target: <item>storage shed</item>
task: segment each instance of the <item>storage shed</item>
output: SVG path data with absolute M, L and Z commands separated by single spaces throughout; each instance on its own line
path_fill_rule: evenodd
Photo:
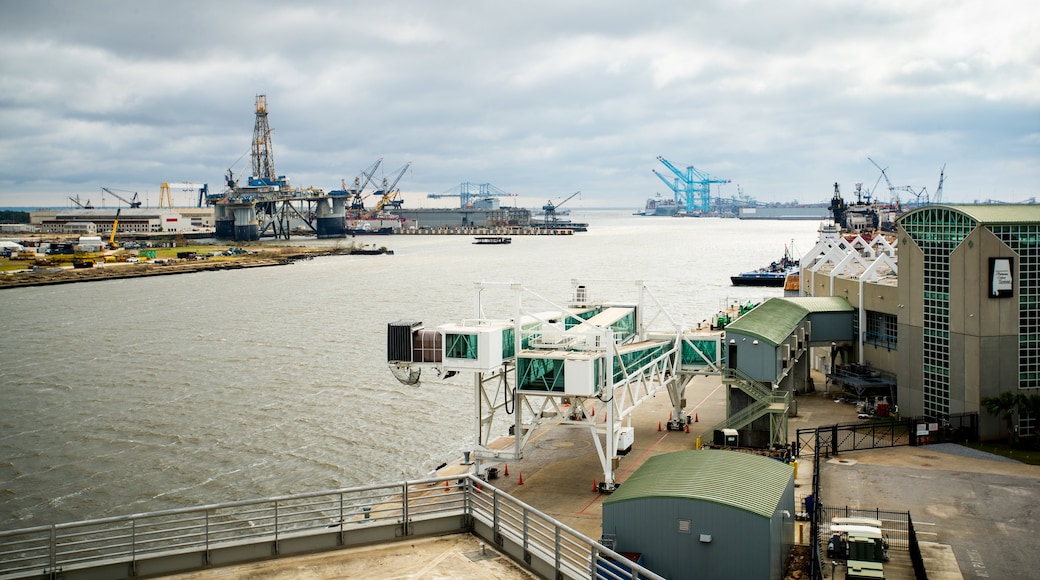
M 603 504 L 602 531 L 605 539 L 613 539 L 616 551 L 641 554 L 646 567 L 667 578 L 729 579 L 738 578 L 771 580 L 781 578 L 794 538 L 794 475 L 792 466 L 767 457 L 725 450 L 700 450 L 669 453 L 650 458 L 624 482 Z

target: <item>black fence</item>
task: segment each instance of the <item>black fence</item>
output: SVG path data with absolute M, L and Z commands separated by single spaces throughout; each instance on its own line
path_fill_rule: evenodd
M 841 424 L 796 430 L 795 455 L 819 453 L 827 457 L 845 452 L 901 446 L 913 446 L 945 442 L 962 443 L 979 440 L 978 416 L 977 412 L 952 415 L 945 421 L 925 417 L 901 419 L 882 419 L 866 422 Z
M 921 418 L 880 420 L 853 424 L 843 424 L 798 430 L 794 453 L 798 456 L 811 453 L 813 457 L 813 470 L 811 493 L 805 500 L 807 514 L 810 521 L 810 579 L 823 580 L 824 574 L 826 539 L 823 526 L 834 517 L 865 517 L 881 520 L 889 537 L 890 546 L 908 551 L 916 579 L 927 579 L 927 573 L 910 513 L 848 507 L 824 506 L 820 478 L 821 457 L 828 457 L 844 452 L 900 446 L 912 446 L 943 442 L 965 443 L 978 440 L 978 413 L 964 413 L 950 416 L 947 420 L 941 421 L 925 417 Z

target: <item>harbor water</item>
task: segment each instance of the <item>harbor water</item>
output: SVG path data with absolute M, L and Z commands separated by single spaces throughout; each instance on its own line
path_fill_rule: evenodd
M 283 266 L 3 290 L 0 298 L 0 530 L 422 477 L 442 463 L 459 457 L 473 439 L 473 386 L 462 376 L 405 387 L 396 380 L 386 366 L 386 325 L 395 320 L 420 320 L 430 327 L 476 316 L 476 282 L 515 282 L 565 304 L 574 280 L 586 281 L 593 296 L 614 298 L 596 290 L 598 284 L 631 289 L 641 279 L 675 320 L 693 327 L 728 305 L 783 295 L 780 288 L 733 288 L 728 277 L 776 261 L 792 241 L 801 253 L 813 247 L 819 222 L 634 216 L 622 210 L 575 210 L 571 219 L 590 223 L 589 231 L 571 236 L 518 236 L 506 245 L 475 245 L 469 236 L 360 236 L 352 241 L 388 246 L 395 254 L 324 257 Z M 352 240 L 296 240 L 292 243 L 335 246 Z M 498 317 L 514 314 L 507 308 L 487 315 Z

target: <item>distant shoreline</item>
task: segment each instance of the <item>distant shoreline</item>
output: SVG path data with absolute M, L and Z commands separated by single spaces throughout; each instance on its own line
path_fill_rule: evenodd
M 282 250 L 292 250 L 293 253 L 275 256 L 268 253 L 248 254 L 217 262 L 201 261 L 178 261 L 163 263 L 116 264 L 89 268 L 63 268 L 59 270 L 46 269 L 35 272 L 9 273 L 0 276 L 0 289 L 31 287 L 84 282 L 182 274 L 198 272 L 229 270 L 286 265 L 320 256 L 347 255 L 393 254 L 392 250 L 382 249 L 378 250 L 349 248 L 319 248 L 283 247 Z

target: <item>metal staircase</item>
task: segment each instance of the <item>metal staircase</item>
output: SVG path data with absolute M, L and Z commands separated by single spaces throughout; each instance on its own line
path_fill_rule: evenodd
M 770 446 L 787 444 L 787 418 L 790 406 L 790 391 L 774 391 L 737 369 L 727 368 L 722 371 L 723 384 L 739 388 L 753 400 L 751 404 L 735 413 L 728 415 L 726 419 L 713 427 L 712 431 L 724 429 L 740 429 L 768 414 L 770 418 Z

